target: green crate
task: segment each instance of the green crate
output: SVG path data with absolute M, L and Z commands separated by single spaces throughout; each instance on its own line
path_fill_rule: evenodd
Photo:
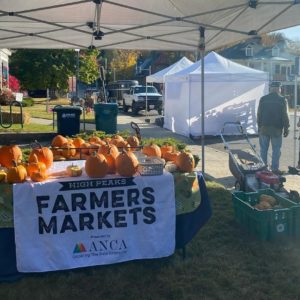
M 292 221 L 292 234 L 294 238 L 300 238 L 300 203 L 294 201 L 290 199 L 287 200 L 293 204 L 293 205 L 291 208 L 293 216 Z
M 295 236 L 295 221 L 294 215 L 300 213 L 300 212 L 293 202 L 276 194 L 272 189 L 266 189 L 255 192 L 248 193 L 242 192 L 233 192 L 232 199 L 236 221 L 251 234 L 256 236 L 262 240 L 272 240 L 284 237 L 291 237 Z M 253 206 L 258 203 L 259 197 L 262 194 L 266 194 L 275 197 L 282 208 L 276 208 L 264 210 L 258 210 Z M 299 230 L 297 226 L 297 233 L 300 232 L 300 226 L 299 226 Z M 296 225 L 296 226 L 300 224 L 300 220 Z

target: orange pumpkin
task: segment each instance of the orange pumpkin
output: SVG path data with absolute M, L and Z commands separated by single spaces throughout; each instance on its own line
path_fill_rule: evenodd
M 47 169 L 45 163 L 38 160 L 38 158 L 36 154 L 34 153 L 31 154 L 31 159 L 29 159 L 29 162 L 26 168 L 27 174 L 30 178 L 34 172 L 38 172 L 45 173 Z
M 105 157 L 107 161 L 108 167 L 108 174 L 115 174 L 116 172 L 116 159 L 113 154 L 110 153 L 110 150 L 108 153 L 104 154 Z
M 31 174 L 30 177 L 32 181 L 37 182 L 42 182 L 46 180 L 47 180 L 48 176 L 49 175 L 45 174 L 47 173 L 40 170 L 37 170 Z
M 53 163 L 53 152 L 47 147 L 42 147 L 40 144 L 39 146 L 34 148 L 31 152 L 29 156 L 29 163 L 34 162 L 36 162 L 35 155 L 37 158 L 38 162 L 40 162 L 44 163 L 47 169 L 51 167 Z
M 57 135 L 52 139 L 51 146 L 54 147 L 61 147 L 65 144 L 68 143 L 68 142 L 67 138 L 66 138 L 61 135 Z
M 104 137 L 103 140 L 105 143 L 110 143 L 111 139 L 110 137 Z
M 138 168 L 138 161 L 136 157 L 133 153 L 134 152 L 128 152 L 123 150 L 118 156 L 116 159 L 116 172 L 122 176 L 130 177 L 134 175 L 137 172 Z
M 85 171 L 88 176 L 92 178 L 100 178 L 106 176 L 106 175 L 108 171 L 108 166 L 107 161 L 104 155 L 99 153 L 95 153 L 95 152 L 89 156 L 86 160 L 85 165 Z
M 89 143 L 101 143 L 101 139 L 97 136 L 92 136 L 88 139 Z
M 84 139 L 80 138 L 81 137 L 76 137 L 73 141 L 73 143 L 76 148 L 80 148 L 80 146 L 84 143 L 85 143 Z
M 164 158 L 166 161 L 170 161 L 175 162 L 177 158 L 177 156 L 178 156 L 180 152 L 165 152 L 164 157 Z
M 155 144 L 151 143 L 153 144 L 147 145 L 145 145 L 142 150 L 142 151 L 145 155 L 150 156 L 161 157 L 161 151 L 159 146 Z
M 96 143 L 91 143 L 89 147 L 89 154 L 92 154 L 94 152 L 98 152 L 98 151 L 101 147 L 102 146 Z
M 74 144 L 68 142 L 68 143 L 63 144 L 62 147 L 62 156 L 63 156 L 68 159 L 69 159 L 74 156 L 76 155 L 76 150 Z
M 53 160 L 56 161 L 65 161 L 66 159 L 64 156 L 60 155 L 54 155 Z
M 124 140 L 122 141 L 123 140 L 119 140 L 115 142 L 117 143 L 115 144 L 119 150 L 120 151 L 122 151 L 122 149 L 129 150 L 129 146 L 128 142 Z
M 57 147 L 51 147 L 51 150 L 53 154 L 53 156 L 62 155 L 62 149 Z
M 172 152 L 174 151 L 174 147 L 173 146 L 168 144 L 165 144 L 160 147 L 161 151 L 161 157 L 164 158 L 165 158 L 165 153 L 168 152 Z
M 13 162 L 14 166 L 9 168 L 7 174 L 7 182 L 10 183 L 21 183 L 25 181 L 27 176 L 26 168 L 22 165 L 17 165 L 17 163 L 15 161 Z
M 21 161 L 22 159 L 22 152 L 19 146 L 15 145 L 5 145 L 0 148 L 0 165 L 1 165 L 7 168 L 13 167 L 14 165 L 13 161 L 17 162 L 17 163 Z
M 139 139 L 135 136 L 129 136 L 127 139 L 127 141 L 131 148 L 132 147 L 138 147 L 140 144 Z
M 117 147 L 118 146 L 116 146 L 112 144 L 105 144 L 107 145 L 102 145 L 99 150 L 99 153 L 104 154 L 104 155 L 108 153 L 109 153 L 115 158 L 119 155 L 119 151 Z
M 193 155 L 191 153 L 182 151 L 184 152 L 180 152 L 180 153 L 177 157 L 175 163 L 178 169 L 182 172 L 187 172 L 189 173 L 193 171 L 195 167 L 195 163 Z
M 81 154 L 89 154 L 90 145 L 92 144 L 86 142 L 82 144 L 81 144 L 80 148 Z
M 118 135 L 115 135 L 111 138 L 110 143 L 115 145 L 119 144 L 117 143 L 125 140 L 124 139 L 122 136 Z

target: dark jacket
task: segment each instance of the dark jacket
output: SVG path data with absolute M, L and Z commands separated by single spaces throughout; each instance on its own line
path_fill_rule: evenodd
M 262 97 L 260 100 L 257 115 L 257 121 L 259 132 L 265 134 L 271 134 L 278 135 L 282 134 L 282 129 L 288 130 L 289 126 L 288 107 L 286 99 L 282 96 L 277 93 L 271 93 Z

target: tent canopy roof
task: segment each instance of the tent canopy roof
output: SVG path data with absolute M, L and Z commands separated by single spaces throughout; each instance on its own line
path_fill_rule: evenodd
M 42 0 L 1 0 L 0 15 L 0 33 L 1 47 L 6 48 L 86 48 L 93 46 L 103 49 L 188 50 L 195 51 L 199 45 L 199 26 L 205 27 L 206 50 L 211 50 L 235 42 L 246 39 L 256 34 L 261 34 L 293 26 L 300 24 L 300 0 L 275 0 L 271 1 L 255 0 L 216 0 L 212 1 L 202 0 L 90 0 Z
M 231 75 L 244 76 L 246 73 L 248 78 L 260 80 L 262 79 L 264 80 L 268 78 L 268 74 L 262 71 L 253 69 L 234 62 L 225 58 L 213 51 L 206 55 L 204 59 L 205 64 L 205 75 L 212 75 L 213 77 L 221 74 L 226 76 L 222 76 L 223 80 L 225 80 L 227 75 Z M 166 81 L 171 80 L 174 78 L 186 78 L 186 76 L 191 76 L 200 78 L 201 72 L 201 59 L 190 66 L 178 72 L 173 74 L 166 77 Z M 230 80 L 230 78 L 227 79 Z
M 153 74 L 146 77 L 146 81 L 149 82 L 163 83 L 165 78 L 165 76 L 170 75 L 174 73 L 178 72 L 183 69 L 184 69 L 193 64 L 194 63 L 185 57 L 182 57 L 180 60 L 166 68 L 158 72 Z

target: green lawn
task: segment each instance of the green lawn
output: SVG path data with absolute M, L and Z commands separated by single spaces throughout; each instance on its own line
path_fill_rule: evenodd
M 45 274 L 30 275 L 16 282 L 0 284 L 0 299 L 78 299 L 82 300 L 101 299 L 228 299 L 300 299 L 300 285 L 298 284 L 300 276 L 300 246 L 298 242 L 289 241 L 271 242 L 261 242 L 245 233 L 234 220 L 230 193 L 221 186 L 211 182 L 207 182 L 210 197 L 212 201 L 213 215 L 210 221 L 202 228 L 194 239 L 187 246 L 187 256 L 184 261 L 179 250 L 169 258 L 161 259 L 128 262 L 114 265 Z
M 53 118 L 53 114 L 52 109 L 57 105 L 70 105 L 70 101 L 68 99 L 64 99 L 54 100 L 49 101 L 48 110 L 47 109 L 47 103 L 46 99 L 35 99 L 35 105 L 33 106 L 27 107 L 23 107 L 23 111 L 29 113 L 31 117 L 36 118 L 40 118 L 52 120 Z M 95 118 L 94 113 L 93 111 L 85 114 L 87 115 L 85 115 L 86 122 L 90 122 L 94 123 Z M 9 107 L 2 106 L 2 111 L 9 111 Z M 13 107 L 13 111 L 15 112 L 19 112 L 19 107 Z M 81 114 L 81 119 L 83 119 L 83 117 Z
M 50 132 L 56 132 L 57 129 L 55 127 L 54 131 L 53 130 L 53 126 L 51 125 L 30 124 L 25 124 L 22 129 L 20 124 L 14 124 L 9 128 L 2 128 L 0 125 L 0 132 Z

